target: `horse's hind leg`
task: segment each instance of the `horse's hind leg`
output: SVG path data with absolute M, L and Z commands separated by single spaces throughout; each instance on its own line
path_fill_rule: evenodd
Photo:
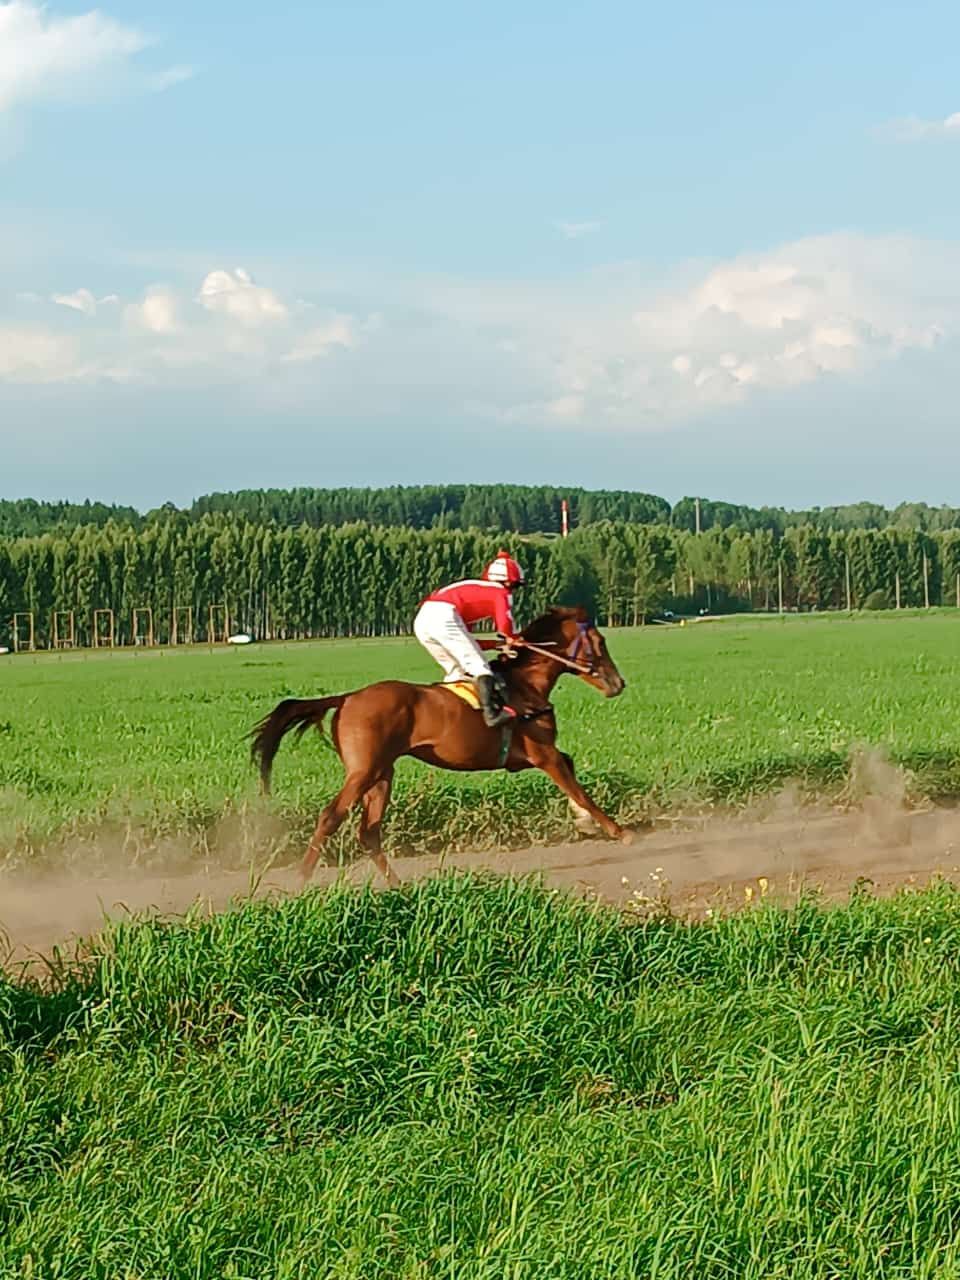
M 391 767 L 365 793 L 363 797 L 363 810 L 359 832 L 359 840 L 391 887 L 399 887 L 400 881 L 382 850 L 381 839 L 382 820 L 390 799 L 393 771 Z
M 322 811 L 301 866 L 300 874 L 305 883 L 310 878 L 317 862 L 323 843 L 337 831 L 351 809 L 365 793 L 378 776 L 378 772 L 369 771 L 349 773 L 339 793 Z

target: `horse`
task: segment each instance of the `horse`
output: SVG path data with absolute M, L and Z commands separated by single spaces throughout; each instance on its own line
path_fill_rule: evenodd
M 560 675 L 571 673 L 609 698 L 620 696 L 626 684 L 607 650 L 606 641 L 582 607 L 554 608 L 522 630 L 513 648 L 490 663 L 515 714 L 503 727 L 487 728 L 479 712 L 443 683 L 419 684 L 396 680 L 381 681 L 350 692 L 312 699 L 285 699 L 252 730 L 251 758 L 259 768 L 264 793 L 269 795 L 272 763 L 283 736 L 295 728 L 300 736 L 312 726 L 322 733 L 325 717 L 332 710 L 331 739 L 345 769 L 344 785 L 321 813 L 299 872 L 304 883 L 310 879 L 324 843 L 335 833 L 356 803 L 363 802 L 358 839 L 390 886 L 401 884 L 381 849 L 381 827 L 390 797 L 395 762 L 406 755 L 437 767 L 457 771 L 504 770 L 514 773 L 534 767 L 546 773 L 567 796 L 580 829 L 597 826 L 612 839 L 629 842 L 633 836 L 597 807 L 577 780 L 573 759 L 556 747 L 557 724 L 549 697 Z

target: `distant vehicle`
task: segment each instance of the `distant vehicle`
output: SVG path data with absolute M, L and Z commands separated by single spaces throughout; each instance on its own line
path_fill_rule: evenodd
M 253 642 L 253 637 L 245 633 L 239 633 L 228 638 L 227 643 L 233 645 L 246 645 Z
M 8 647 L 0 646 L 0 655 L 6 655 L 11 653 L 11 651 Z

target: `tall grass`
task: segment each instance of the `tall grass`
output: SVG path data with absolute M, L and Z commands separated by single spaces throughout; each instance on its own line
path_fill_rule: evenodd
M 145 923 L 121 926 L 84 973 L 66 976 L 56 990 L 0 982 L 0 1275 L 41 1278 L 156 1277 L 522 1278 L 674 1278 L 943 1277 L 960 1276 L 960 896 L 948 887 L 826 911 L 810 899 L 791 911 L 770 907 L 694 926 L 664 917 L 639 923 L 526 883 L 453 876 L 386 894 L 342 889 L 173 925 Z
M 237 814 L 252 815 L 291 852 L 299 852 L 317 811 L 341 783 L 340 763 L 316 735 L 282 748 L 275 768 L 275 798 L 268 806 L 259 801 L 243 735 L 282 697 L 339 691 L 388 676 L 433 680 L 437 672 L 414 641 L 362 641 L 225 651 L 5 660 L 0 669 L 0 858 L 24 860 L 52 847 L 58 855 L 89 836 L 99 849 L 114 845 L 127 863 L 145 848 L 211 850 L 224 859 L 242 855 Z M 793 778 L 812 788 L 842 788 L 852 747 L 861 742 L 881 747 L 914 775 L 913 790 L 932 796 L 960 793 L 960 622 L 950 615 L 932 617 L 836 619 L 780 623 L 729 622 L 716 626 L 610 632 L 610 646 L 629 683 L 624 696 L 610 703 L 572 678 L 563 680 L 555 693 L 562 741 L 597 800 L 628 824 L 654 812 L 695 803 L 739 803 Z M 385 832 L 390 849 L 501 846 L 569 835 L 570 815 L 552 784 L 540 775 L 451 775 L 402 761 Z M 340 850 L 354 846 L 353 826 L 343 834 Z

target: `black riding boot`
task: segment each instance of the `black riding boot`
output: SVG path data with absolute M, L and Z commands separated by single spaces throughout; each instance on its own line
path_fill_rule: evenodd
M 495 678 L 491 675 L 482 675 L 476 678 L 475 683 L 485 724 L 489 727 L 497 727 L 505 723 L 512 718 L 512 713 L 505 708 L 496 686 Z

